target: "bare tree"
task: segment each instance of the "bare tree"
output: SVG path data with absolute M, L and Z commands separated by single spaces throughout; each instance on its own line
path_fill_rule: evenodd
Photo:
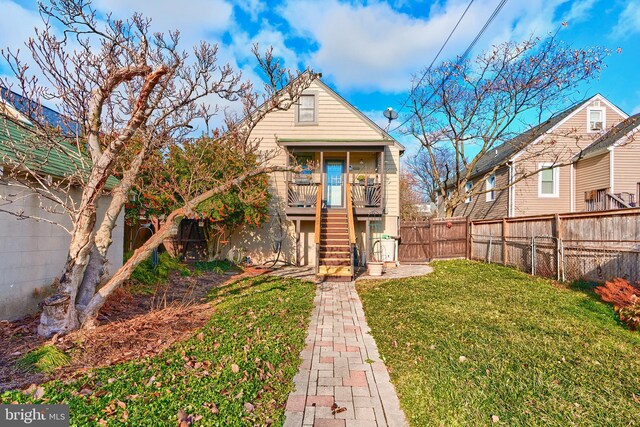
M 608 52 L 602 48 L 584 49 L 573 49 L 560 42 L 554 35 L 545 39 L 533 38 L 520 43 L 509 42 L 497 45 L 473 59 L 460 59 L 454 62 L 446 62 L 437 67 L 427 70 L 423 77 L 415 80 L 412 90 L 410 117 L 405 131 L 418 139 L 423 147 L 425 159 L 430 165 L 426 172 L 431 180 L 430 186 L 435 189 L 443 202 L 446 216 L 452 216 L 455 208 L 464 202 L 469 196 L 486 192 L 484 183 L 502 164 L 482 171 L 482 159 L 491 154 L 493 149 L 504 143 L 520 144 L 521 139 L 513 139 L 515 128 L 536 118 L 539 124 L 549 111 L 555 111 L 578 93 L 579 85 L 598 77 Z M 552 152 L 560 146 L 551 142 L 539 145 L 529 154 L 533 157 Z M 557 167 L 568 160 L 566 153 L 557 152 L 554 163 Z M 532 140 L 539 136 L 544 126 L 531 127 L 528 137 Z M 521 172 L 510 184 L 539 172 L 539 170 Z M 444 163 L 450 167 L 442 168 L 442 153 L 451 153 L 451 160 Z M 466 189 L 467 183 L 472 183 L 472 188 Z
M 425 203 L 424 195 L 419 190 L 419 186 L 415 177 L 408 173 L 405 172 L 400 175 L 399 187 L 400 199 L 400 218 L 404 221 L 417 221 L 425 218 L 425 213 L 423 207 Z
M 433 178 L 436 176 L 449 176 L 454 169 L 455 157 L 454 153 L 449 150 L 448 147 L 433 147 L 431 155 L 427 150 L 422 149 L 414 155 L 407 158 L 406 162 L 407 170 L 411 173 L 413 180 L 413 184 L 424 194 L 425 199 L 435 203 L 437 200 L 437 193 L 439 189 L 439 183 Z M 431 158 L 432 154 L 435 158 L 435 164 L 438 172 L 432 170 L 432 163 Z
M 69 232 L 71 239 L 68 256 L 55 294 L 45 300 L 39 331 L 41 335 L 49 336 L 92 324 L 106 298 L 163 239 L 175 233 L 180 219 L 212 195 L 241 184 L 247 178 L 277 170 L 267 162 L 276 154 L 258 151 L 258 142 L 250 139 L 250 132 L 264 116 L 273 110 L 289 108 L 314 77 L 310 72 L 293 75 L 282 68 L 269 49 L 263 58 L 254 45 L 254 52 L 268 81 L 261 96 L 250 83 L 242 83 L 239 75 L 228 65 L 218 66 L 217 47 L 203 42 L 190 54 L 179 49 L 179 32 L 172 32 L 167 35 L 151 32 L 151 21 L 136 13 L 130 20 L 117 20 L 108 15 L 105 21 L 100 21 L 88 0 L 50 0 L 49 5 L 39 4 L 44 25 L 26 45 L 35 65 L 46 81 L 42 82 L 32 74 L 18 52 L 7 50 L 2 52 L 14 72 L 18 91 L 33 100 L 54 99 L 59 102 L 63 122 L 53 126 L 40 102 L 27 102 L 26 112 L 30 122 L 25 125 L 33 137 L 10 142 L 3 162 L 9 165 L 12 177 L 47 202 L 45 209 L 65 211 L 70 219 Z M 265 161 L 259 169 L 241 171 L 195 196 L 170 214 L 164 226 L 103 286 L 97 289 L 106 276 L 105 265 L 114 227 L 143 164 L 153 152 L 178 142 L 189 133 L 195 120 L 208 121 L 217 110 L 208 103 L 212 95 L 241 102 L 244 118 L 227 117 L 226 138 L 232 138 L 238 150 L 258 155 Z M 52 179 L 45 173 L 53 158 L 66 164 L 66 171 Z M 97 216 L 97 201 L 110 194 L 109 206 L 102 217 Z M 23 126 L 8 115 L 10 126 Z M 118 169 L 121 180 L 115 181 L 112 177 Z

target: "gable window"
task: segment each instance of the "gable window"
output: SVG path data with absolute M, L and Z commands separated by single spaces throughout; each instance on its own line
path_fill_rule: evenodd
M 587 113 L 588 117 L 588 132 L 597 132 L 605 129 L 606 125 L 606 121 L 605 110 L 603 107 L 593 107 L 588 109 Z
M 487 202 L 491 202 L 495 200 L 495 188 L 496 178 L 495 174 L 490 175 L 486 180 L 486 200 Z
M 300 96 L 296 116 L 296 124 L 317 124 L 317 97 L 315 93 L 305 93 Z
M 553 164 L 547 164 L 541 163 L 539 166 L 539 171 L 538 175 L 539 179 L 539 197 L 559 197 L 559 170 L 557 167 L 553 167 Z
M 465 185 L 465 191 L 468 195 L 469 196 L 465 199 L 465 203 L 470 203 L 472 200 L 471 193 L 470 195 L 473 185 L 473 183 L 471 182 L 467 182 Z

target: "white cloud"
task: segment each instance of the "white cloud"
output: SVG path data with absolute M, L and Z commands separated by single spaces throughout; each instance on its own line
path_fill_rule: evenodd
M 340 90 L 380 90 L 388 92 L 402 92 L 409 86 L 410 76 L 429 64 L 468 4 L 465 0 L 451 0 L 433 5 L 428 18 L 421 19 L 393 10 L 387 3 L 341 3 L 337 0 L 318 2 L 307 0 L 290 0 L 282 10 L 282 14 L 296 33 L 316 43 L 319 47 L 305 58 L 309 65 L 329 76 Z M 513 0 L 506 5 L 479 43 L 480 49 L 485 48 L 491 43 L 525 38 L 534 33 L 543 35 L 558 28 L 559 23 L 554 20 L 556 9 L 568 0 Z M 463 53 L 498 4 L 497 0 L 481 0 L 474 3 L 448 44 L 440 60 Z M 567 16 L 582 19 L 588 12 L 594 0 L 581 0 L 579 5 L 574 4 Z
M 260 0 L 232 0 L 235 6 L 239 7 L 243 11 L 248 14 L 253 22 L 257 21 L 260 14 L 266 9 L 266 5 Z
M 205 33 L 219 33 L 225 31 L 230 23 L 233 9 L 230 3 L 223 0 L 190 0 L 186 2 L 177 2 L 173 0 L 94 0 L 93 4 L 99 10 L 104 13 L 112 12 L 117 18 L 127 18 L 135 12 L 139 12 L 146 17 L 153 18 L 152 27 L 156 31 L 166 31 L 178 29 L 190 39 L 194 36 L 202 38 Z
M 12 1 L 6 0 L 0 0 L 0 9 L 2 12 L 2 25 L 0 25 L 0 48 L 10 47 L 13 52 L 18 49 L 25 50 L 24 45 L 25 41 L 30 37 L 35 35 L 34 28 L 42 25 L 42 21 L 37 12 L 26 9 Z
M 595 4 L 598 0 L 576 0 L 571 3 L 571 7 L 568 14 L 564 18 L 570 25 L 575 22 L 582 21 L 586 19 L 593 8 Z
M 618 21 L 613 28 L 611 36 L 615 39 L 625 39 L 637 33 L 640 33 L 640 3 L 631 0 L 619 16 Z

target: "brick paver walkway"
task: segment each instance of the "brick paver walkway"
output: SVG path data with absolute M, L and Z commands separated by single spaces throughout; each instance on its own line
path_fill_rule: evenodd
M 329 426 L 344 427 L 407 426 L 406 418 L 400 407 L 398 398 L 390 381 L 386 367 L 380 359 L 376 344 L 369 331 L 360 300 L 355 289 L 354 283 L 329 282 L 319 285 L 305 347 L 301 354 L 303 361 L 295 378 L 295 391 L 290 394 L 287 404 L 285 427 Z

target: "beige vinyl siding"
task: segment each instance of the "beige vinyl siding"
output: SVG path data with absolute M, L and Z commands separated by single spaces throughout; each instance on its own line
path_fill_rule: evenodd
M 598 133 L 591 133 L 587 131 L 587 115 L 588 107 L 596 105 L 594 101 L 578 110 L 575 114 L 543 138 L 539 143 L 530 145 L 524 152 L 520 154 L 515 162 L 516 178 L 537 172 L 539 163 L 568 164 L 573 156 L 589 145 L 602 134 Z M 539 176 L 535 174 L 519 181 L 515 185 L 515 209 L 514 216 L 519 216 L 568 212 L 571 208 L 571 167 L 567 166 L 559 166 L 559 197 L 539 197 L 538 188 Z M 624 118 L 613 109 L 608 107 L 604 102 L 600 102 L 601 106 L 606 108 L 606 126 L 608 130 Z
M 454 216 L 469 216 L 473 219 L 483 219 L 500 218 L 508 216 L 508 201 L 509 167 L 505 165 L 496 170 L 495 174 L 496 176 L 495 190 L 496 195 L 494 201 L 487 201 L 486 193 L 474 195 L 470 203 L 464 203 L 458 206 L 454 212 Z M 485 185 L 484 181 L 479 191 L 485 191 Z M 482 177 L 477 179 L 484 179 Z
M 252 137 L 260 141 L 260 149 L 266 151 L 279 150 L 275 137 L 285 139 L 289 138 L 310 139 L 341 139 L 378 140 L 382 138 L 381 132 L 373 127 L 356 114 L 353 110 L 338 98 L 324 89 L 318 82 L 313 82 L 308 91 L 317 95 L 318 111 L 317 124 L 306 125 L 296 125 L 295 118 L 297 112 L 295 106 L 286 111 L 276 111 L 271 113 L 258 124 L 252 133 Z M 272 184 L 280 198 L 286 195 L 285 183 L 284 179 L 273 179 Z M 279 155 L 273 159 L 271 163 L 284 166 L 286 162 L 285 150 L 280 150 Z
M 387 215 L 399 217 L 400 205 L 399 185 L 400 163 L 400 152 L 396 146 L 385 147 L 384 158 L 385 172 L 386 176 L 385 183 L 385 195 L 387 211 Z
M 636 195 L 636 202 L 638 202 L 638 183 L 640 183 L 640 141 L 632 141 L 613 149 L 614 163 L 614 193 L 628 192 Z
M 575 163 L 575 212 L 581 212 L 585 210 L 585 193 L 590 191 L 609 188 L 610 178 L 610 162 L 609 151 L 600 155 L 581 160 Z

